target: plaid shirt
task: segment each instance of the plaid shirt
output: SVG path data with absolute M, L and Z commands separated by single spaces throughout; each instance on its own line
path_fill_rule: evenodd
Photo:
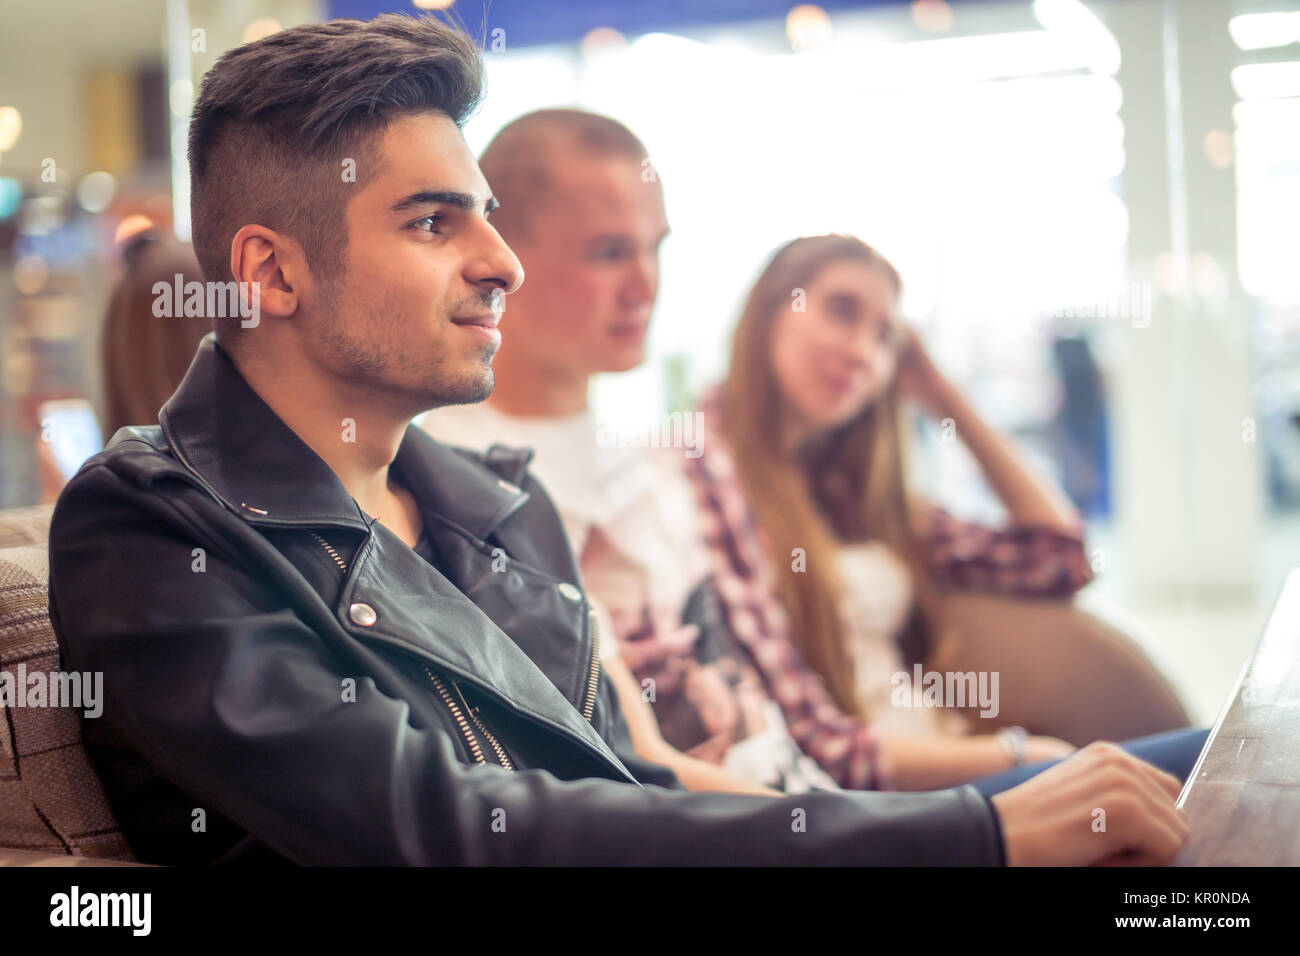
M 719 437 L 716 391 L 703 402 L 707 433 L 699 457 L 686 459 L 686 469 L 696 491 L 704 534 L 712 555 L 718 588 L 732 632 L 750 655 L 768 689 L 783 710 L 790 732 L 801 748 L 844 788 L 893 790 L 892 774 L 879 758 L 873 731 L 861 718 L 845 713 L 834 700 L 820 675 L 805 663 L 791 635 L 793 624 L 777 590 L 770 549 L 750 507 L 734 463 Z M 1041 597 L 1069 595 L 1092 579 L 1081 534 L 1026 527 L 997 530 L 961 521 L 935 507 L 928 515 L 922 542 L 937 583 L 945 586 Z

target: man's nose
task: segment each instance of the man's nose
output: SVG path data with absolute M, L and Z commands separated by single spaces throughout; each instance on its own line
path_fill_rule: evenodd
M 643 256 L 637 258 L 629 268 L 623 292 L 625 302 L 630 305 L 653 304 L 657 294 L 658 272 L 658 258 Z
M 518 259 L 493 226 L 485 220 L 480 220 L 472 230 L 473 235 L 474 251 L 468 258 L 466 265 L 466 280 L 480 288 L 487 286 L 500 290 L 505 294 L 513 293 L 523 284 L 524 271 Z

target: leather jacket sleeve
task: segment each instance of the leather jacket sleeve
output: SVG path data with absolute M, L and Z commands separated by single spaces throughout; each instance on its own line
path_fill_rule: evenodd
M 208 517 L 186 497 L 204 494 L 188 485 L 180 493 L 140 487 L 103 465 L 91 464 L 68 484 L 51 525 L 50 611 L 67 668 L 103 672 L 105 729 L 175 787 L 295 863 L 311 865 L 476 864 L 997 864 L 1002 852 L 993 809 L 972 787 L 922 794 L 817 792 L 779 798 L 689 792 L 595 778 L 566 781 L 545 770 L 512 771 L 460 762 L 447 729 L 412 719 L 412 706 L 368 677 L 356 679 L 355 700 L 345 700 L 340 688 L 356 668 L 286 604 L 260 573 L 195 525 Z M 207 542 L 203 571 L 196 570 L 195 540 Z

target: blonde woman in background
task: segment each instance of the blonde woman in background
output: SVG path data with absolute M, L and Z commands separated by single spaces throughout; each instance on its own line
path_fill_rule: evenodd
M 707 424 L 702 456 L 686 461 L 699 498 L 734 633 L 746 644 L 792 724 L 812 710 L 806 682 L 794 679 L 797 660 L 812 666 L 839 707 L 869 723 L 877 733 L 877 761 L 899 789 L 925 789 L 990 775 L 1010 753 L 1016 769 L 988 777 L 991 792 L 1013 785 L 1074 750 L 1066 742 L 1013 730 L 972 738 L 954 710 L 895 705 L 896 674 L 904 672 L 904 650 L 916 660 L 938 645 L 943 624 L 936 595 L 944 588 L 976 589 L 1033 597 L 1067 597 L 1091 580 L 1078 516 L 1059 490 L 1029 467 L 1009 441 L 989 426 L 933 364 L 918 338 L 899 319 L 901 280 L 894 266 L 855 236 L 828 235 L 795 239 L 777 252 L 752 289 L 736 330 L 729 376 L 702 402 Z M 905 480 L 900 406 L 904 396 L 951 426 L 975 458 L 1009 515 L 1007 528 L 996 529 L 963 522 L 911 492 Z M 1204 741 L 1204 730 L 1159 735 L 1128 745 L 1134 753 L 1185 779 Z

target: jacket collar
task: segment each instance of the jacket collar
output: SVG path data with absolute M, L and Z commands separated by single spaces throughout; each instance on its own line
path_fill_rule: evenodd
M 370 523 L 333 471 L 256 393 L 210 333 L 202 340 L 184 380 L 159 413 L 161 429 L 177 459 L 231 510 L 257 525 L 336 525 L 367 531 Z M 486 466 L 432 439 L 425 431 L 409 425 L 392 464 L 423 508 L 443 515 L 480 538 L 485 538 L 498 524 L 527 500 L 527 493 L 500 478 Z

